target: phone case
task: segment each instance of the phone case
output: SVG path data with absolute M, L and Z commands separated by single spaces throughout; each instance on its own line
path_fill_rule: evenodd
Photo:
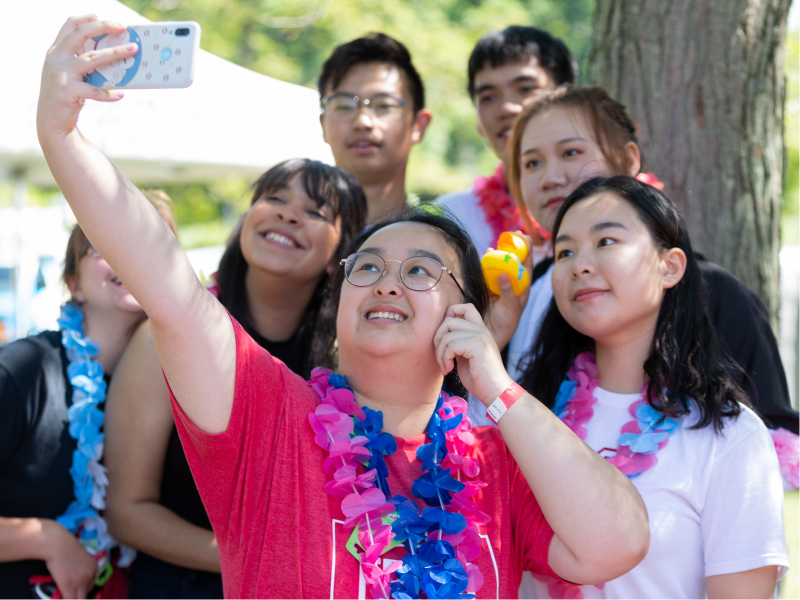
M 121 60 L 116 60 L 88 74 L 85 79 L 88 83 L 106 89 L 130 89 L 185 88 L 193 83 L 194 57 L 198 50 L 201 30 L 199 24 L 189 21 L 182 22 L 162 22 L 128 26 L 126 33 L 110 35 L 105 34 L 87 41 L 84 48 L 85 52 L 126 44 L 132 42 L 139 46 L 139 50 L 134 56 Z

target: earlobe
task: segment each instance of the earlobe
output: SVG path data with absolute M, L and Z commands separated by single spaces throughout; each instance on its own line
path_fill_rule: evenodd
M 79 303 L 84 303 L 85 298 L 80 289 L 76 276 L 71 276 L 66 279 L 65 282 L 70 293 L 71 299 Z
M 321 113 L 319 117 L 320 124 L 322 129 L 323 139 L 326 143 L 329 143 L 327 139 L 326 130 L 325 126 L 324 125 L 324 114 Z
M 641 157 L 640 150 L 637 144 L 631 141 L 626 144 L 624 148 L 625 159 L 628 169 L 628 174 L 633 177 L 639 174 L 641 167 Z
M 670 289 L 679 283 L 684 276 L 687 264 L 687 258 L 685 252 L 679 248 L 672 248 L 664 253 L 664 289 Z
M 428 109 L 422 109 L 417 112 L 414 123 L 412 135 L 412 142 L 417 143 L 421 142 L 424 136 L 426 130 L 429 125 L 432 118 L 432 112 Z

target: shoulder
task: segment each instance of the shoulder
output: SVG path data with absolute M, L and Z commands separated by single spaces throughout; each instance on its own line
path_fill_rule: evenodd
M 697 254 L 698 264 L 708 291 L 709 299 L 714 304 L 716 300 L 729 304 L 733 301 L 744 301 L 763 308 L 763 303 L 755 293 L 733 274 L 719 265 L 708 260 L 704 256 Z
M 712 425 L 699 429 L 690 429 L 696 421 L 694 410 L 689 416 L 682 418 L 682 428 L 685 435 L 690 438 L 703 438 L 712 443 L 716 448 L 714 452 L 717 457 L 721 456 L 733 449 L 753 445 L 763 445 L 766 449 L 771 449 L 771 438 L 768 430 L 761 419 L 753 410 L 746 406 L 740 405 L 741 413 L 737 416 L 724 418 L 723 429 L 717 433 Z
M 441 195 L 436 198 L 436 202 L 446 208 L 459 207 L 465 203 L 477 203 L 477 197 L 472 189 L 457 191 Z
M 46 361 L 54 359 L 60 359 L 62 350 L 61 335 L 59 331 L 46 331 L 39 334 L 18 340 L 0 348 L 0 370 L 5 371 L 14 378 L 41 371 Z

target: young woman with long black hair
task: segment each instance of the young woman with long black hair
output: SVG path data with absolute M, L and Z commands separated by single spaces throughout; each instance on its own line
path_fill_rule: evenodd
M 660 191 L 631 177 L 592 178 L 567 196 L 553 223 L 555 262 L 552 275 L 553 297 L 527 361 L 529 365 L 519 382 L 553 411 L 591 447 L 632 479 L 647 505 L 652 534 L 649 554 L 637 568 L 602 587 L 586 586 L 579 588 L 551 581 L 528 597 L 771 598 L 778 578 L 788 567 L 782 523 L 782 488 L 777 457 L 766 427 L 748 405 L 747 397 L 738 385 L 738 370 L 721 350 L 707 312 L 703 278 L 682 219 L 672 202 Z

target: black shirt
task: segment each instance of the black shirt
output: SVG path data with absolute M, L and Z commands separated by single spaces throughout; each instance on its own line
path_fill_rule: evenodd
M 744 379 L 740 383 L 757 412 L 768 427 L 774 428 L 783 427 L 797 435 L 800 423 L 797 411 L 791 407 L 786 376 L 781 361 L 776 338 L 771 328 L 766 308 L 760 298 L 732 274 L 718 265 L 709 261 L 699 254 L 695 254 L 706 286 L 706 295 L 709 315 L 723 349 L 744 370 Z M 535 266 L 532 275 L 532 282 L 544 275 L 553 262 L 553 258 L 547 258 Z
M 47 331 L 40 334 L 13 342 L 0 349 L 0 516 L 9 517 L 54 519 L 64 513 L 74 499 L 72 478 L 69 473 L 77 443 L 68 433 L 67 409 L 72 404 L 72 387 L 67 378 L 68 359 L 62 345 L 60 331 Z M 31 598 L 31 588 L 27 580 L 33 575 L 44 575 L 48 573 L 43 561 L 0 562 L 0 598 Z

